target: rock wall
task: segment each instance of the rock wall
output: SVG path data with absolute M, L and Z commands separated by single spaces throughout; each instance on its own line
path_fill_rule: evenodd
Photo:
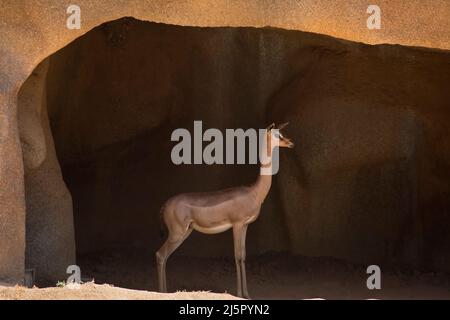
M 445 51 L 409 48 L 387 45 L 369 46 L 301 32 L 274 29 L 228 28 L 209 29 L 172 26 L 122 19 L 101 26 L 52 56 L 48 79 L 48 102 L 53 134 L 66 181 L 74 199 L 75 225 L 78 252 L 125 246 L 142 246 L 155 251 L 160 244 L 158 214 L 160 205 L 170 196 L 181 191 L 205 191 L 252 182 L 258 169 L 251 166 L 173 166 L 170 160 L 170 132 L 179 127 L 191 128 L 194 120 L 203 120 L 205 127 L 230 128 L 262 127 L 271 122 L 291 121 L 286 133 L 296 141 L 296 149 L 282 151 L 281 168 L 261 216 L 248 232 L 248 248 L 250 255 L 268 251 L 289 251 L 294 254 L 337 257 L 363 263 L 396 264 L 431 269 L 449 270 L 450 239 L 446 230 L 450 226 L 449 171 L 450 148 L 448 144 L 449 94 L 446 85 L 450 79 L 450 54 Z M 193 235 L 180 250 L 191 255 L 232 255 L 231 236 L 224 234 L 215 236 Z
M 23 165 L 21 154 L 21 149 L 17 119 L 17 110 L 16 110 L 18 87 L 10 83 L 5 83 L 2 89 L 4 90 L 0 96 L 0 166 L 0 202 L 1 206 L 0 215 L 0 244 L 0 283 L 15 283 L 23 281 L 25 262 L 25 207 L 24 198 Z
M 26 247 L 25 268 L 34 269 L 37 283 L 54 285 L 54 281 L 66 279 L 66 267 L 75 263 L 75 247 L 73 223 L 72 201 L 71 196 L 64 183 L 55 151 L 47 114 L 46 91 L 46 84 L 48 65 L 48 60 L 44 60 L 35 70 L 21 88 L 19 95 L 19 125 L 25 169 L 26 223 Z
M 78 0 L 77 4 L 82 8 L 82 26 L 80 30 L 68 30 L 65 26 L 67 4 L 58 0 L 34 1 L 19 1 L 0 0 L 0 40 L 0 145 L 0 280 L 14 283 L 22 281 L 25 262 L 25 200 L 24 173 L 17 117 L 19 89 L 40 62 L 73 40 L 102 23 L 126 16 L 132 16 L 144 20 L 195 26 L 273 26 L 315 32 L 367 43 L 397 43 L 406 45 L 425 46 L 449 49 L 450 30 L 447 26 L 449 2 L 444 0 L 418 0 L 396 3 L 383 0 L 378 2 L 382 9 L 382 29 L 375 31 L 365 28 L 367 1 L 336 1 L 331 6 L 329 1 L 286 1 L 276 5 L 271 1 L 258 1 L 232 2 L 223 0 L 205 1 L 181 1 L 173 2 L 162 0 L 117 1 L 113 3 L 88 0 Z M 446 208 L 445 196 L 439 196 L 435 203 L 438 219 L 430 224 L 427 229 L 445 219 L 440 208 Z M 425 85 L 430 96 L 440 96 L 440 90 Z M 441 177 L 428 182 L 442 189 Z M 438 115 L 431 119 L 421 115 L 427 124 L 440 120 Z M 445 161 L 438 160 L 436 170 L 445 170 Z M 430 138 L 439 141 L 445 134 L 440 135 L 443 129 L 436 129 L 439 134 Z M 418 160 L 418 166 L 430 169 L 429 163 Z M 426 199 L 435 195 L 427 188 L 423 192 Z M 435 97 L 422 101 L 436 106 Z M 433 157 L 435 151 L 426 147 L 427 156 Z M 384 55 L 384 49 L 378 49 L 380 57 Z M 414 68 L 414 62 L 409 61 L 410 68 Z M 408 56 L 414 61 L 415 53 Z

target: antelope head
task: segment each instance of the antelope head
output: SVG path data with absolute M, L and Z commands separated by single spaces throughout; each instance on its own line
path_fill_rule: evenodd
M 278 145 L 281 149 L 282 147 L 289 148 L 293 148 L 294 146 L 294 142 L 289 138 L 283 135 L 281 131 L 283 129 L 288 125 L 288 122 L 286 122 L 282 124 L 277 126 L 273 123 L 268 127 L 266 128 L 268 135 L 268 137 L 270 137 L 276 141 L 278 141 Z

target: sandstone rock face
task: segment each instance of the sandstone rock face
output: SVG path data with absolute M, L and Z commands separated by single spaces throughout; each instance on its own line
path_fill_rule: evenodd
M 368 43 L 393 43 L 449 49 L 448 1 L 410 1 L 408 5 L 380 2 L 384 17 L 382 30 L 375 32 L 365 29 L 366 14 L 357 15 L 355 10 L 365 11 L 366 1 L 329 5 L 329 1 L 287 1 L 279 8 L 258 0 L 231 4 L 227 1 L 189 2 L 143 1 L 118 1 L 113 4 L 87 0 L 76 1 L 82 9 L 82 30 L 65 29 L 65 5 L 58 1 L 4 1 L 0 1 L 0 171 L 0 281 L 22 282 L 25 265 L 36 268 L 42 280 L 58 280 L 75 257 L 71 197 L 72 192 L 77 243 L 81 251 L 94 242 L 98 248 L 119 245 L 139 245 L 148 239 L 150 251 L 160 243 L 155 235 L 157 208 L 169 194 L 181 191 L 208 190 L 252 181 L 258 169 L 251 167 L 174 167 L 167 159 L 171 146 L 168 140 L 172 128 L 189 127 L 194 119 L 201 119 L 208 127 L 260 127 L 271 121 L 290 120 L 289 133 L 297 143 L 295 151 L 282 153 L 282 167 L 258 223 L 249 234 L 249 251 L 281 250 L 310 255 L 329 255 L 363 262 L 384 261 L 449 271 L 449 162 L 449 51 L 382 45 L 374 47 L 301 32 L 264 29 L 196 29 L 123 21 L 103 26 L 50 58 L 49 76 L 45 84 L 45 66 L 34 70 L 41 61 L 99 24 L 126 16 L 152 21 L 198 26 L 273 26 L 317 32 Z M 231 237 L 224 235 L 217 237 L 217 247 L 206 245 L 209 241 L 197 236 L 184 249 L 192 255 L 204 246 L 203 254 L 226 254 Z M 48 103 L 52 134 L 48 125 L 45 99 Z M 69 191 L 62 181 L 59 162 Z
M 1 239 L 0 254 L 0 282 L 14 283 L 23 281 L 23 277 L 25 264 L 25 207 L 24 198 L 23 167 L 19 137 L 17 125 L 16 106 L 16 98 L 18 90 L 11 88 L 13 86 L 9 84 L 5 86 L 5 93 L 0 95 L 0 140 L 1 144 L 0 151 L 0 157 L 1 161 L 0 170 L 0 202 L 1 206 L 0 215 L 0 235 Z
M 55 151 L 47 114 L 46 87 L 48 60 L 46 60 L 38 66 L 30 77 L 21 88 L 19 95 L 19 125 L 25 169 L 25 195 L 27 208 L 26 223 L 26 267 L 34 269 L 37 281 L 54 285 L 54 281 L 67 278 L 65 271 L 68 265 L 75 264 L 75 248 L 73 224 L 72 203 L 71 196 L 64 183 Z
M 449 172 L 446 168 L 450 150 L 447 140 L 435 138 L 448 135 L 446 124 L 449 119 L 449 93 L 445 89 L 450 77 L 450 54 L 443 51 L 385 46 L 368 46 L 305 33 L 270 29 L 227 28 L 209 29 L 170 26 L 122 19 L 101 26 L 51 57 L 47 93 L 51 126 L 64 176 L 73 197 L 77 250 L 81 253 L 123 246 L 143 246 L 143 250 L 155 251 L 161 243 L 159 236 L 159 208 L 166 199 L 179 192 L 211 190 L 253 182 L 258 169 L 251 166 L 174 166 L 169 158 L 171 149 L 170 134 L 175 128 L 192 128 L 193 120 L 203 120 L 205 128 L 263 127 L 270 122 L 291 121 L 286 133 L 296 141 L 295 150 L 282 150 L 281 168 L 259 219 L 248 232 L 248 250 L 251 255 L 269 251 L 289 251 L 294 254 L 337 257 L 363 263 L 396 264 L 435 269 L 448 270 L 450 241 L 445 226 L 450 226 L 448 195 Z M 202 236 L 196 234 L 179 249 L 190 255 L 231 255 L 230 235 Z

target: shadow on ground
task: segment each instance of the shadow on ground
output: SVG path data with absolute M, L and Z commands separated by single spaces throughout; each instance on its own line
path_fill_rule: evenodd
M 247 269 L 249 290 L 253 299 L 301 299 L 310 298 L 345 299 L 450 299 L 450 275 L 443 273 L 424 273 L 412 270 L 399 271 L 394 268 L 386 270 L 382 266 L 382 290 L 368 290 L 366 286 L 367 277 L 366 266 L 348 263 L 343 261 L 325 257 L 315 258 L 298 256 L 294 257 L 281 253 L 271 253 L 247 258 Z M 93 277 L 96 283 L 106 283 L 121 287 L 153 291 L 157 290 L 157 277 L 153 253 L 142 254 L 142 250 L 131 250 L 97 253 L 80 256 L 78 261 L 84 277 Z M 169 292 L 180 291 L 194 291 L 203 290 L 221 293 L 227 292 L 235 295 L 236 285 L 234 260 L 230 258 L 194 258 L 174 254 L 168 262 L 167 271 Z

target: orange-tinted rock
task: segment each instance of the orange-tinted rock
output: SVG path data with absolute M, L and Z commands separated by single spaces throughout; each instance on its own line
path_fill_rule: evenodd
M 383 45 L 374 47 L 301 32 L 263 29 L 186 29 L 178 27 L 149 25 L 148 31 L 129 31 L 131 45 L 146 47 L 138 38 L 148 32 L 150 53 L 135 62 L 127 43 L 121 43 L 120 28 L 112 33 L 120 33 L 103 53 L 115 54 L 124 46 L 123 64 L 116 64 L 117 70 L 109 70 L 98 52 L 91 52 L 92 46 L 103 49 L 95 40 L 84 48 L 85 59 L 69 58 L 70 47 L 60 54 L 60 62 L 71 61 L 78 67 L 67 66 L 67 72 L 83 72 L 74 88 L 86 88 L 85 92 L 64 90 L 67 73 L 54 68 L 47 84 L 53 107 L 65 98 L 72 107 L 62 113 L 60 121 L 75 121 L 74 127 L 51 124 L 61 163 L 75 163 L 85 155 L 94 155 L 94 164 L 105 163 L 111 166 L 86 168 L 97 175 L 94 186 L 114 185 L 114 192 L 99 191 L 98 203 L 79 212 L 106 212 L 135 206 L 134 219 L 149 213 L 148 219 L 135 229 L 130 229 L 133 219 L 124 224 L 124 233 L 105 226 L 98 239 L 107 241 L 114 234 L 124 242 L 133 230 L 138 242 L 148 236 L 156 247 L 154 236 L 145 234 L 147 227 L 156 228 L 156 206 L 170 193 L 188 189 L 212 189 L 252 180 L 257 171 L 247 167 L 231 168 L 215 167 L 174 168 L 168 164 L 167 153 L 152 154 L 148 149 L 148 140 L 155 137 L 161 151 L 171 150 L 167 139 L 171 129 L 202 119 L 210 127 L 258 127 L 274 120 L 290 120 L 289 133 L 297 143 L 296 151 L 283 154 L 280 173 L 260 219 L 249 234 L 249 242 L 255 252 L 288 249 L 295 254 L 328 255 L 366 262 L 373 260 L 404 263 L 431 268 L 449 270 L 449 158 L 449 51 Z M 368 43 L 393 43 L 449 49 L 448 1 L 410 1 L 407 5 L 378 1 L 382 11 L 382 30 L 375 31 L 365 28 L 366 2 L 330 5 L 328 1 L 288 1 L 277 7 L 266 2 L 250 1 L 230 5 L 228 1 L 189 2 L 143 1 L 104 3 L 96 1 L 80 0 L 76 2 L 82 9 L 82 30 L 65 29 L 65 5 L 58 1 L 0 1 L 0 58 L 0 280 L 22 281 L 25 262 L 25 202 L 30 215 L 37 216 L 28 240 L 44 237 L 46 241 L 30 243 L 26 258 L 41 266 L 49 263 L 59 276 L 73 257 L 70 196 L 63 185 L 45 118 L 30 104 L 22 115 L 17 103 L 19 88 L 42 60 L 99 24 L 126 16 L 133 16 L 145 20 L 196 26 L 274 26 L 315 32 Z M 135 78 L 126 68 L 140 65 L 147 67 L 143 77 Z M 94 86 L 109 82 L 108 76 L 119 76 L 116 90 Z M 128 197 L 124 203 L 109 203 L 109 198 L 123 190 Z M 89 106 L 75 104 L 73 100 L 105 108 L 116 107 L 114 112 L 101 109 L 73 110 Z M 205 248 L 204 254 L 224 253 L 229 244 L 228 238 L 219 249 Z M 108 31 L 95 31 L 87 37 L 104 40 Z M 198 251 L 197 244 L 207 243 L 198 237 L 185 252 Z M 148 186 L 155 194 L 143 200 L 143 186 Z M 123 183 L 117 186 L 117 168 L 122 168 Z M 92 76 L 94 87 L 85 87 L 83 81 Z M 117 151 L 124 152 L 123 158 L 110 158 Z M 69 148 L 57 141 L 67 136 Z M 20 135 L 24 146 L 25 179 Z M 88 75 L 96 68 L 103 68 L 97 75 Z M 81 174 L 73 183 L 85 183 Z M 145 115 L 148 106 L 153 107 L 151 115 Z M 64 89 L 61 97 L 54 90 Z M 96 92 L 104 92 L 105 101 Z M 36 119 L 44 121 L 41 129 Z M 58 66 L 57 53 L 53 67 Z M 198 178 L 206 177 L 207 185 Z

